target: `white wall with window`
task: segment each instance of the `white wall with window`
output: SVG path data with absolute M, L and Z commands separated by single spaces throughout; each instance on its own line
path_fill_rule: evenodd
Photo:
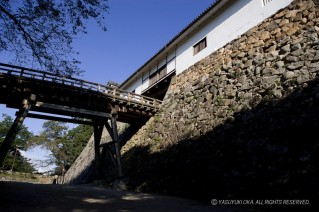
M 173 71 L 176 71 L 176 75 L 178 75 L 197 62 L 208 56 L 231 41 L 235 39 L 253 27 L 257 25 L 267 18 L 274 14 L 279 10 L 289 5 L 293 0 L 230 0 L 222 7 L 216 10 L 212 9 L 206 13 L 204 17 L 209 17 L 206 22 L 198 24 L 196 21 L 191 27 L 193 27 L 191 32 L 186 30 L 183 34 L 179 35 L 182 39 L 172 43 L 164 48 L 169 49 L 169 53 L 163 60 L 163 55 L 159 56 L 162 58 L 155 57 L 136 73 L 133 74 L 134 78 L 129 80 L 131 84 L 123 86 L 125 90 L 131 91 L 135 90 L 136 94 L 140 94 L 145 90 L 146 90 L 155 83 Z
M 128 91 L 133 92 L 134 90 L 134 93 L 139 94 L 143 93 L 142 92 L 142 87 L 143 83 L 142 82 L 142 78 L 136 78 L 134 82 L 135 83 L 130 84 L 126 89 Z
M 188 40 L 178 47 L 176 51 L 176 74 L 180 74 L 186 69 L 228 43 L 244 33 L 251 28 L 257 25 L 280 9 L 290 4 L 293 0 L 278 0 L 274 1 L 268 0 L 240 0 L 236 1 L 231 1 L 231 4 L 222 9 L 219 13 L 214 15 L 209 23 L 198 31 L 196 34 L 190 36 Z M 204 39 L 206 39 L 206 47 L 199 51 L 200 47 L 199 45 L 197 50 L 196 44 L 198 44 Z
M 175 56 L 175 52 L 170 54 L 164 59 L 159 62 L 151 68 L 148 70 L 144 70 L 144 72 L 142 72 L 142 85 L 140 86 L 137 84 L 131 85 L 129 90 L 135 90 L 137 94 L 140 94 L 158 81 L 160 80 L 168 74 L 174 71 L 175 71 L 176 67 Z M 136 88 L 133 87 L 136 86 Z
M 141 91 L 142 91 L 148 88 L 149 86 L 149 79 L 150 73 L 151 72 L 147 71 L 143 73 L 142 76 L 142 86 Z
M 169 54 L 166 58 L 157 63 L 151 68 L 145 68 L 140 76 L 135 78 L 134 83 L 130 84 L 127 88 L 124 88 L 129 91 L 135 91 L 136 94 L 140 94 L 158 81 L 164 77 L 168 74 L 173 72 L 176 68 L 175 52 Z

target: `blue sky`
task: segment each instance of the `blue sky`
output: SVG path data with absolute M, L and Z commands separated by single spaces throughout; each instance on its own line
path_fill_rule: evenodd
M 82 63 L 80 66 L 85 72 L 81 78 L 85 80 L 105 84 L 110 80 L 121 83 L 126 79 L 156 53 L 169 41 L 210 5 L 215 0 L 109 0 L 110 11 L 106 16 L 107 31 L 104 32 L 98 28 L 96 24 L 92 22 L 88 22 L 88 34 L 79 36 L 74 42 L 74 49 L 80 53 L 78 58 Z M 24 123 L 29 129 L 35 133 L 41 131 L 42 120 L 29 119 L 27 118 Z M 6 113 L 13 116 L 16 110 L 12 110 L 6 109 L 4 105 L 0 105 L 0 113 Z M 9 62 L 6 56 L 2 52 L 0 62 L 5 63 Z M 35 155 L 34 150 L 31 155 Z
M 178 33 L 211 4 L 214 0 L 117 0 L 110 0 L 110 11 L 106 19 L 108 31 L 104 33 L 97 30 L 94 24 L 90 25 L 88 29 L 89 33 L 74 43 L 80 52 L 80 60 L 82 63 L 82 67 L 86 72 L 84 78 L 90 81 L 101 83 L 107 83 L 108 79 L 121 83 L 140 67 Z

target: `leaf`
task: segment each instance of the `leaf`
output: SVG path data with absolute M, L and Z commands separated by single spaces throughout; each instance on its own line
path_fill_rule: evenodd
M 0 5 L 0 51 L 7 51 L 15 54 L 16 58 L 12 61 L 15 65 L 30 66 L 31 62 L 33 67 L 46 71 L 63 75 L 78 76 L 84 72 L 77 66 L 81 63 L 75 58 L 78 52 L 73 49 L 72 42 L 77 34 L 84 34 L 87 32 L 86 25 L 88 19 L 93 19 L 104 32 L 106 28 L 104 19 L 109 9 L 107 0 L 95 1 L 83 1 L 79 0 L 75 1 L 66 0 L 56 1 L 51 0 L 39 1 L 22 0 L 19 4 L 15 4 L 14 1 L 2 1 Z M 73 61 L 77 61 L 75 64 Z

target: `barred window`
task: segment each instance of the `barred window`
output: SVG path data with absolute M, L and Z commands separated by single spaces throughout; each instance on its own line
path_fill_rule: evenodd
M 142 83 L 143 83 L 147 80 L 149 79 L 149 72 L 145 73 L 143 73 L 142 76 Z
M 163 66 L 156 71 L 156 72 L 151 75 L 150 74 L 149 81 L 149 86 L 150 86 L 154 84 L 165 76 L 166 76 L 167 72 L 167 66 L 165 65 Z
M 200 41 L 193 46 L 194 51 L 194 55 L 195 55 L 202 50 L 207 47 L 207 44 L 206 37 Z
M 263 6 L 265 6 L 273 0 L 263 0 Z

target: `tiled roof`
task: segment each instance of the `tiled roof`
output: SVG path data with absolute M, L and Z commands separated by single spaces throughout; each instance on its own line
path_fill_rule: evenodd
M 223 0 L 217 0 L 213 3 L 199 15 L 193 20 L 184 28 L 175 36 L 161 49 L 153 56 L 150 60 L 154 57 L 159 53 L 165 49 L 165 47 L 169 46 L 172 43 L 181 35 L 188 29 L 193 25 L 199 20 L 219 2 Z M 149 62 L 148 60 L 147 64 Z
M 142 69 L 151 61 L 167 48 L 176 40 L 186 31 L 197 22 L 204 16 L 220 2 L 224 0 L 215 0 L 211 5 L 200 14 L 194 19 L 184 28 L 176 35 L 166 44 L 152 57 L 145 63 L 136 71 L 128 78 L 122 83 L 120 87 L 121 87 L 131 79 L 134 75 L 138 73 L 138 71 Z

